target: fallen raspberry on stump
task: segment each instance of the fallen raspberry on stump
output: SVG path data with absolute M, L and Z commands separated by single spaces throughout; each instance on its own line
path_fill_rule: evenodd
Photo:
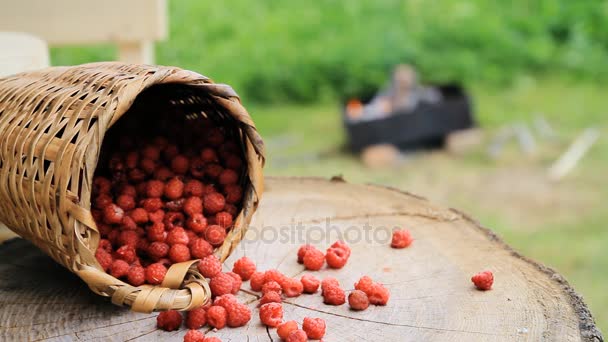
M 274 281 L 280 284 L 284 283 L 284 282 L 287 277 L 282 273 L 275 269 L 270 269 L 272 270 L 267 270 L 264 274 L 264 282 Z
M 226 308 L 227 314 L 227 325 L 232 328 L 244 326 L 248 322 L 250 321 L 251 317 L 251 311 L 248 306 L 242 304 L 235 301 L 228 303 Z
M 392 236 L 391 247 L 399 249 L 404 248 L 410 246 L 414 239 L 412 238 L 411 234 L 408 230 L 402 229 L 394 231 Z
M 321 269 L 324 265 L 326 256 L 319 250 L 313 247 L 306 249 L 303 259 L 303 263 L 306 269 L 313 271 L 317 271 Z
M 225 308 L 221 306 L 211 306 L 206 313 L 207 323 L 212 327 L 217 329 L 221 329 L 226 326 L 227 316 L 227 312 Z
M 282 288 L 280 284 L 278 282 L 274 281 L 267 281 L 262 287 L 262 293 L 265 294 L 269 292 L 275 292 L 281 294 L 282 292 Z
M 303 264 L 303 260 L 305 255 L 308 250 L 312 249 L 316 248 L 315 247 L 309 244 L 306 244 L 299 247 L 297 254 L 297 259 L 298 263 Z
M 306 293 L 311 294 L 317 292 L 318 289 L 320 285 L 320 281 L 315 277 L 314 276 L 309 274 L 306 274 L 301 277 L 300 282 L 302 283 L 303 287 L 303 292 Z
M 358 311 L 367 309 L 369 306 L 369 301 L 368 297 L 366 293 L 360 290 L 354 290 L 349 294 L 348 298 L 349 306 L 354 310 Z
M 324 279 L 323 279 L 321 283 L 321 288 L 324 293 L 326 289 L 330 287 L 340 287 L 340 283 L 339 282 L 336 278 L 332 277 L 328 277 Z
M 218 258 L 214 255 L 209 255 L 201 260 L 197 266 L 199 271 L 204 277 L 209 278 L 213 278 L 221 272 L 222 266 Z
M 282 303 L 282 299 L 280 294 L 279 293 L 274 291 L 270 291 L 270 292 L 265 293 L 260 300 L 259 306 L 260 304 L 260 306 L 264 304 L 271 303 Z
M 306 334 L 309 339 L 315 339 L 317 340 L 322 339 L 325 334 L 326 328 L 326 324 L 324 320 L 320 318 L 315 318 L 305 317 L 303 321 L 302 328 Z
M 388 289 L 381 284 L 377 283 L 374 283 L 368 295 L 369 300 L 370 304 L 377 305 L 386 305 L 389 299 L 390 295 Z
M 288 278 L 281 287 L 283 292 L 284 296 L 289 297 L 295 297 L 300 296 L 303 292 L 303 285 L 299 280 L 291 278 Z
M 186 342 L 205 342 L 206 339 L 204 333 L 200 331 L 191 329 L 185 334 L 183 341 Z
M 323 293 L 322 294 L 324 299 L 324 303 L 330 305 L 341 305 L 345 303 L 346 299 L 344 290 L 337 286 L 333 285 L 327 287 L 323 289 Z
M 471 279 L 475 286 L 478 290 L 486 291 L 491 289 L 493 284 L 494 278 L 493 273 L 490 271 L 484 271 L 474 275 Z
M 163 264 L 159 263 L 153 263 L 146 268 L 145 273 L 145 278 L 147 283 L 153 285 L 157 285 L 162 283 L 166 274 L 167 270 Z
M 259 312 L 259 316 L 262 323 L 267 326 L 272 327 L 276 327 L 282 322 L 283 316 L 283 312 L 282 305 L 278 303 L 268 303 L 261 306 Z
M 190 310 L 186 315 L 186 326 L 190 329 L 199 329 L 205 325 L 207 321 L 206 318 L 206 313 L 205 309 L 201 308 L 197 308 Z
M 344 250 L 346 253 L 346 257 L 349 258 L 351 254 L 351 249 L 349 245 L 345 242 L 340 240 L 338 240 L 331 245 L 330 248 L 336 248 Z
M 232 293 L 234 280 L 231 276 L 225 273 L 220 273 L 210 279 L 209 286 L 214 297 L 215 296 L 220 296 L 226 294 Z
M 363 291 L 365 293 L 369 296 L 371 292 L 372 287 L 374 283 L 372 279 L 368 276 L 363 276 L 354 284 L 354 288 L 357 290 Z
M 179 329 L 182 323 L 182 315 L 177 311 L 173 310 L 169 310 L 160 313 L 157 317 L 157 327 L 163 330 L 168 331 L 173 331 Z
M 258 292 L 262 290 L 263 285 L 265 281 L 265 273 L 263 272 L 258 272 L 256 271 L 251 275 L 250 280 L 250 286 L 252 290 Z
M 329 267 L 336 269 L 340 269 L 340 268 L 344 267 L 348 260 L 349 254 L 347 250 L 340 248 L 331 247 L 326 251 L 325 259 Z M 305 260 L 306 262 L 306 255 Z
M 281 340 L 286 340 L 291 332 L 297 330 L 298 330 L 298 325 L 296 321 L 292 320 L 291 321 L 287 321 L 280 324 L 277 328 L 277 333 Z
M 286 340 L 284 341 L 289 342 L 306 342 L 308 339 L 306 332 L 303 330 L 298 329 L 291 332 L 289 334 Z
M 246 257 L 240 257 L 234 264 L 232 271 L 240 276 L 243 281 L 246 281 L 250 279 L 252 275 L 256 270 L 256 264 L 250 258 Z

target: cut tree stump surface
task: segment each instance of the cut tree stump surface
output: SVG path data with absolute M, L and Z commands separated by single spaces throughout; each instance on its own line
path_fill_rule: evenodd
M 254 259 L 260 270 L 275 268 L 294 278 L 306 273 L 296 261 L 297 248 L 307 239 L 323 250 L 338 238 L 346 239 L 352 245 L 352 254 L 346 267 L 340 270 L 325 269 L 313 273 L 319 277 L 335 276 L 347 291 L 352 290 L 354 282 L 363 274 L 387 285 L 391 292 L 389 304 L 385 307 L 371 306 L 366 311 L 353 312 L 347 306 L 325 306 L 319 293 L 284 300 L 284 319 L 300 321 L 307 316 L 324 318 L 327 323 L 326 341 L 603 341 L 584 302 L 559 274 L 516 253 L 493 234 L 462 213 L 434 205 L 419 197 L 392 189 L 369 185 L 351 185 L 336 178 L 332 181 L 304 178 L 268 178 L 266 192 L 247 236 L 225 264 L 230 265 L 243 254 Z M 0 246 L 0 340 L 148 340 L 181 341 L 186 331 L 164 332 L 156 329 L 156 314 L 139 314 L 112 305 L 108 299 L 95 295 L 74 275 L 57 265 L 28 242 L 16 238 Z M 247 326 L 235 329 L 226 328 L 209 334 L 225 341 L 279 341 L 276 330 L 263 328 L 257 315 L 258 294 L 250 292 L 246 281 L 239 295 L 253 310 L 253 318 Z M 411 247 L 400 250 L 389 248 L 389 230 L 395 227 L 410 228 L 415 240 Z M 475 290 L 470 281 L 472 274 L 486 269 L 493 270 L 495 277 L 493 290 L 485 292 Z

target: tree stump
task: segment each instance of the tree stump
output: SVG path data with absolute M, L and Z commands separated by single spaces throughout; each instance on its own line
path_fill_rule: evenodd
M 346 240 L 352 245 L 352 255 L 346 267 L 340 270 L 324 269 L 314 274 L 320 278 L 335 276 L 348 292 L 360 276 L 367 275 L 387 286 L 392 293 L 388 306 L 371 306 L 363 312 L 350 311 L 348 305 L 330 306 L 323 304 L 321 294 L 305 295 L 284 300 L 284 319 L 300 321 L 307 316 L 325 318 L 328 328 L 324 341 L 416 341 L 431 340 L 454 341 L 603 341 L 586 305 L 562 276 L 514 251 L 491 232 L 460 212 L 436 206 L 419 197 L 392 189 L 369 185 L 350 185 L 337 178 L 330 181 L 306 178 L 269 178 L 267 182 L 267 190 L 247 236 L 226 263 L 227 271 L 236 259 L 244 255 L 254 258 L 261 270 L 276 268 L 294 278 L 306 273 L 296 259 L 297 248 L 307 240 L 323 250 L 339 237 Z M 78 278 L 62 268 L 26 241 L 15 239 L 0 245 L 0 340 L 161 340 L 181 341 L 186 329 L 170 333 L 156 330 L 156 314 L 134 313 L 111 304 L 108 299 L 95 295 Z M 239 295 L 253 310 L 253 319 L 244 327 L 207 333 L 226 341 L 279 341 L 276 330 L 263 327 L 257 315 L 258 294 L 250 291 L 246 281 Z M 408 249 L 390 249 L 390 228 L 403 227 L 411 230 L 416 241 Z M 470 280 L 471 275 L 485 269 L 493 270 L 495 277 L 494 289 L 485 292 L 476 290 Z

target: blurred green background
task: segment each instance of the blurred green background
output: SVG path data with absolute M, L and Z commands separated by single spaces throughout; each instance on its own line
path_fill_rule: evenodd
M 433 1 L 409 0 L 282 2 L 269 0 L 217 2 L 190 0 L 171 0 L 169 39 L 156 46 L 157 63 L 192 69 L 235 88 L 253 116 L 269 147 L 268 175 L 311 175 L 327 177 L 338 174 L 353 182 L 373 182 L 399 187 L 422 195 L 434 201 L 462 209 L 502 235 L 515 249 L 560 271 L 585 298 L 602 330 L 608 332 L 608 237 L 606 201 L 608 197 L 608 144 L 606 140 L 606 82 L 608 78 L 608 2 L 598 0 L 476 1 Z M 460 156 L 441 151 L 412 155 L 397 168 L 374 170 L 364 167 L 356 156 L 343 151 L 344 140 L 338 100 L 345 95 L 368 91 L 386 83 L 390 71 L 397 62 L 415 65 L 423 82 L 458 82 L 464 84 L 473 96 L 477 118 L 485 136 L 484 143 Z M 554 140 L 539 140 L 539 150 L 533 155 L 525 155 L 512 143 L 498 161 L 487 156 L 488 139 L 508 123 L 531 123 L 540 112 L 558 133 Z M 558 183 L 547 180 L 546 169 L 584 128 L 595 127 L 602 133 L 599 141 L 571 174 Z M 52 48 L 52 64 L 63 65 L 115 59 L 116 50 L 110 46 Z

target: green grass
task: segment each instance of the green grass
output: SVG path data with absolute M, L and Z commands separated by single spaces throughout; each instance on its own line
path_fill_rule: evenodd
M 516 122 L 532 122 L 533 113 L 543 113 L 559 134 L 557 141 L 540 141 L 541 148 L 538 156 L 526 157 L 512 145 L 500 161 L 492 161 L 487 157 L 483 146 L 459 157 L 440 152 L 417 156 L 395 169 L 371 170 L 364 167 L 355 156 L 342 152 L 344 137 L 337 105 L 332 103 L 309 106 L 253 106 L 249 108 L 268 145 L 269 156 L 266 173 L 272 175 L 332 176 L 341 173 L 348 181 L 381 183 L 410 190 L 433 200 L 464 210 L 501 235 L 506 241 L 524 254 L 556 269 L 566 277 L 580 294 L 584 296 L 601 330 L 608 331 L 608 255 L 608 215 L 605 204 L 608 199 L 608 181 L 605 173 L 608 168 L 607 118 L 604 90 L 597 86 L 563 81 L 522 79 L 511 88 L 500 90 L 481 86 L 473 88 L 477 114 L 481 125 L 489 136 L 504 124 Z M 546 168 L 581 130 L 591 126 L 600 127 L 602 134 L 600 140 L 572 173 L 559 183 L 550 183 L 545 176 Z

